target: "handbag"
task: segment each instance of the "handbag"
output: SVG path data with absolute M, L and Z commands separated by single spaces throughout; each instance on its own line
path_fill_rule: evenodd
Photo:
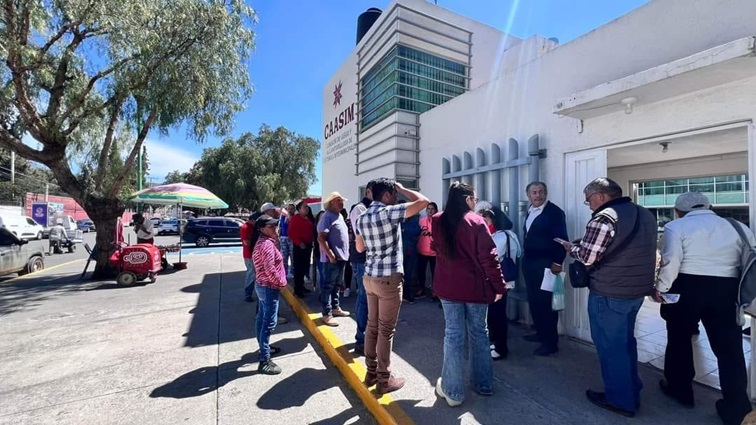
M 500 262 L 500 264 L 505 281 L 506 282 L 511 282 L 516 280 L 518 275 L 518 268 L 516 262 L 509 256 L 510 250 L 510 237 L 508 233 L 504 232 L 506 236 L 506 251 L 507 255 Z
M 579 261 L 576 260 L 569 264 L 568 271 L 569 271 L 570 283 L 573 288 L 585 288 L 589 286 L 590 282 L 590 274 L 600 266 L 596 263 L 589 267 Z M 640 209 L 636 207 L 637 213 L 633 229 L 617 248 L 614 252 L 621 252 L 632 239 L 637 232 L 639 226 L 640 216 Z M 602 260 L 606 260 L 605 256 Z

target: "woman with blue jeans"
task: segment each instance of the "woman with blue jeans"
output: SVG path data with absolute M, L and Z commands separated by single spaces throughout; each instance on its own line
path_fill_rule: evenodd
M 454 182 L 450 187 L 444 212 L 432 216 L 433 244 L 437 257 L 434 291 L 441 300 L 445 319 L 444 354 L 442 373 L 436 384 L 436 393 L 451 406 L 458 406 L 464 401 L 464 360 L 466 346 L 470 346 L 471 378 L 473 390 L 481 395 L 488 396 L 493 395 L 493 379 L 492 360 L 486 322 L 488 305 L 501 298 L 507 292 L 497 256 L 496 246 L 483 218 L 473 211 L 478 200 L 472 187 L 464 183 Z M 466 344 L 465 332 L 470 343 Z
M 256 222 L 256 230 L 259 234 L 253 253 L 253 260 L 256 272 L 257 282 L 255 287 L 259 300 L 256 322 L 256 333 L 259 346 L 259 358 L 258 373 L 273 375 L 281 374 L 281 368 L 270 359 L 272 352 L 276 353 L 281 350 L 272 349 L 270 345 L 270 336 L 277 324 L 277 320 L 280 292 L 287 284 L 286 275 L 282 255 L 278 247 L 278 239 L 277 230 L 278 220 L 263 214 Z

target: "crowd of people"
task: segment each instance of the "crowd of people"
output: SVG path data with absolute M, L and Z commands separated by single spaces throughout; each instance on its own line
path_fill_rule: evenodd
M 340 300 L 355 283 L 357 298 L 355 305 L 355 353 L 364 355 L 367 373 L 363 383 L 381 395 L 401 389 L 405 380 L 392 374 L 391 359 L 393 341 L 401 306 L 429 295 L 444 312 L 443 366 L 434 391 L 451 406 L 461 405 L 465 398 L 465 367 L 467 359 L 472 390 L 485 397 L 493 394 L 493 362 L 508 358 L 507 294 L 522 273 L 535 332 L 522 338 L 538 344 L 534 356 L 551 356 L 559 352 L 558 313 L 553 304 L 554 293 L 544 282 L 563 273 L 566 258 L 571 256 L 570 279 L 573 286 L 589 288 L 588 315 L 604 385 L 603 391 L 586 390 L 586 397 L 596 406 L 632 418 L 642 403 L 634 322 L 646 296 L 662 304 L 660 313 L 667 324 L 668 342 L 666 350 L 664 378 L 658 383 L 664 394 L 687 407 L 695 406 L 692 383 L 695 373 L 691 339 L 701 320 L 718 361 L 723 398 L 715 406 L 724 424 L 738 424 L 752 409 L 746 390 L 747 380 L 737 303 L 742 254 L 756 243 L 756 239 L 744 224 L 716 216 L 706 195 L 690 192 L 679 195 L 674 207 L 678 219 L 666 224 L 660 252 L 655 215 L 622 194 L 622 188 L 610 178 L 597 178 L 584 188 L 585 204 L 593 213 L 582 236 L 569 241 L 564 211 L 548 199 L 548 189 L 544 182 L 532 182 L 524 189 L 530 203 L 519 239 L 511 221 L 500 208 L 481 205 L 473 186 L 457 181 L 450 186 L 443 210 L 422 194 L 386 177 L 367 182 L 365 197 L 346 210 L 344 196 L 334 191 L 323 200 L 323 209 L 315 218 L 306 202 L 285 205 L 285 214 L 268 202 L 241 227 L 246 272 L 245 300 L 259 299 L 256 328 L 259 345 L 259 371 L 271 375 L 282 371 L 270 358 L 280 350 L 268 343 L 277 323 L 280 291 L 293 279 L 295 296 L 303 298 L 312 292 L 307 283 L 319 292 L 323 324 L 334 327 L 351 314 L 341 308 Z

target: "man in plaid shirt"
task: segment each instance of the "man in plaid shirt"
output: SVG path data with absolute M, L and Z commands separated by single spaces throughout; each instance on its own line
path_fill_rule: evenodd
M 365 382 L 367 388 L 377 384 L 376 390 L 380 395 L 403 388 L 404 379 L 391 377 L 390 357 L 392 349 L 392 343 L 402 299 L 403 281 L 403 255 L 401 231 L 400 225 L 405 219 L 413 216 L 425 209 L 429 202 L 427 198 L 418 192 L 406 189 L 399 183 L 387 178 L 379 178 L 368 184 L 372 187 L 373 203 L 356 221 L 356 249 L 360 252 L 366 252 L 364 284 L 368 303 L 368 320 L 364 349 L 367 371 Z M 399 193 L 410 202 L 397 204 Z
M 564 247 L 574 259 L 586 265 L 590 273 L 588 311 L 592 337 L 597 349 L 604 385 L 604 392 L 586 390 L 586 397 L 597 406 L 627 417 L 633 417 L 640 403 L 640 393 L 643 386 L 638 373 L 637 343 L 634 334 L 636 317 L 646 295 L 650 295 L 653 289 L 656 261 L 657 225 L 655 216 L 644 208 L 633 203 L 630 198 L 622 196 L 622 189 L 615 181 L 601 176 L 588 184 L 584 189 L 585 203 L 593 212 L 583 237 L 575 244 L 564 242 Z

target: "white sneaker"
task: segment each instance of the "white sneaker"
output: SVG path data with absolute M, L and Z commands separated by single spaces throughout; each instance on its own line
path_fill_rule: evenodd
M 447 404 L 451 407 L 456 407 L 461 405 L 462 403 L 461 401 L 457 401 L 450 398 L 445 394 L 442 388 L 442 378 L 438 378 L 437 383 L 435 389 L 437 395 L 442 398 L 446 400 Z
M 348 298 L 350 296 L 351 292 L 350 288 L 346 288 L 343 293 L 343 297 L 346 298 Z

